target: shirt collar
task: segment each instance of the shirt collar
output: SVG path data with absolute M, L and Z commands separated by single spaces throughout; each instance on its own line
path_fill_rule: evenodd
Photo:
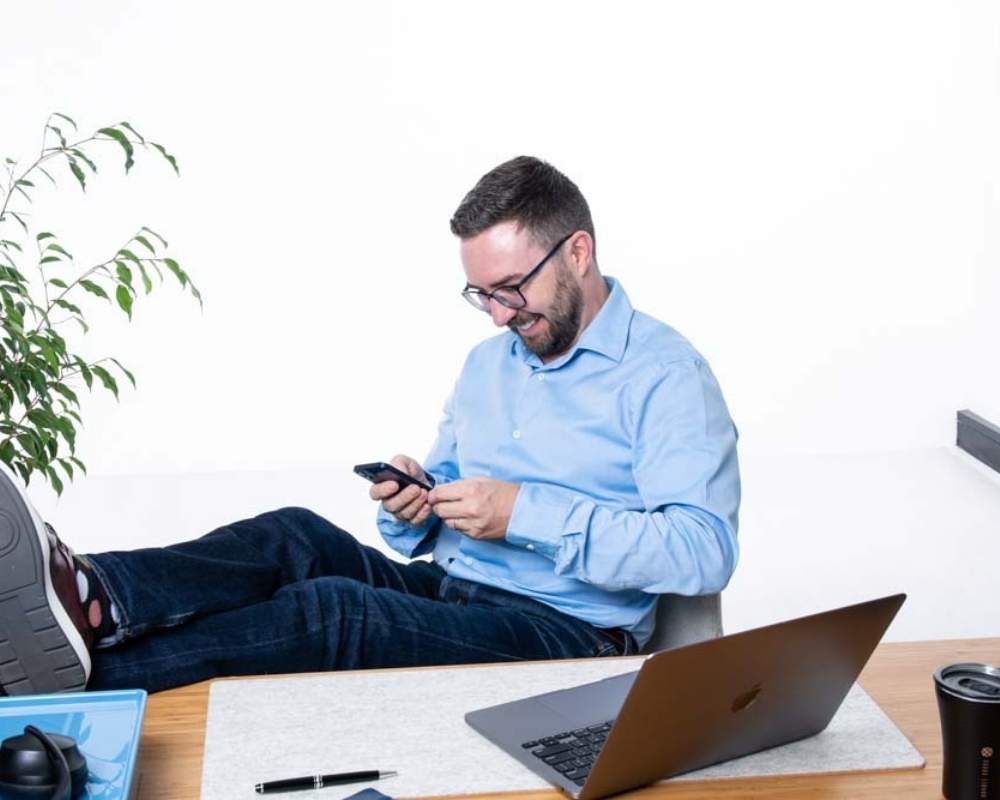
M 590 350 L 601 354 L 615 361 L 621 362 L 626 347 L 630 325 L 634 310 L 621 284 L 614 278 L 604 277 L 610 293 L 595 317 L 590 322 L 577 342 L 570 351 L 546 366 L 552 368 L 560 366 L 570 360 L 578 350 Z M 542 362 L 537 356 L 526 349 L 520 337 L 511 331 L 512 341 L 512 351 L 529 364 L 533 366 L 542 366 Z

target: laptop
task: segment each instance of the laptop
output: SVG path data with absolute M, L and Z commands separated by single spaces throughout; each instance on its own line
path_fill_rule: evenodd
M 905 594 L 898 594 L 650 655 L 635 672 L 469 712 L 464 717 L 470 726 L 540 776 L 579 800 L 605 797 L 668 777 L 814 735 L 826 728 L 905 599 Z

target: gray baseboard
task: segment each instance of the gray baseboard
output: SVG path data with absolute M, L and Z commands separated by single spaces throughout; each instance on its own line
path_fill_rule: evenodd
M 957 415 L 957 438 L 956 445 L 996 471 L 1000 472 L 1000 428 L 974 413 L 968 410 L 960 410 Z

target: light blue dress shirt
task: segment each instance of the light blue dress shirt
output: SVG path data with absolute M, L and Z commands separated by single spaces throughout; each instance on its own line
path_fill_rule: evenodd
M 436 441 L 423 467 L 439 484 L 469 477 L 487 477 L 520 484 L 505 540 L 473 540 L 446 527 L 434 514 L 421 526 L 409 526 L 379 508 L 378 527 L 387 544 L 408 557 L 428 553 L 451 575 L 528 596 L 600 628 L 625 627 L 643 645 L 651 634 L 657 593 L 710 594 L 726 586 L 738 558 L 737 527 L 740 486 L 736 449 L 737 433 L 711 368 L 687 340 L 670 327 L 633 308 L 619 282 L 606 277 L 611 294 L 570 351 L 547 365 L 525 348 L 519 336 L 509 331 L 484 341 L 471 351 L 444 412 Z

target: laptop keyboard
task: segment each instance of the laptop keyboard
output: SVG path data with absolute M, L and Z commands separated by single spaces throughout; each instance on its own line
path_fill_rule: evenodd
M 525 742 L 521 746 L 579 786 L 583 785 L 598 754 L 603 746 L 614 720 L 571 731 L 567 731 Z

